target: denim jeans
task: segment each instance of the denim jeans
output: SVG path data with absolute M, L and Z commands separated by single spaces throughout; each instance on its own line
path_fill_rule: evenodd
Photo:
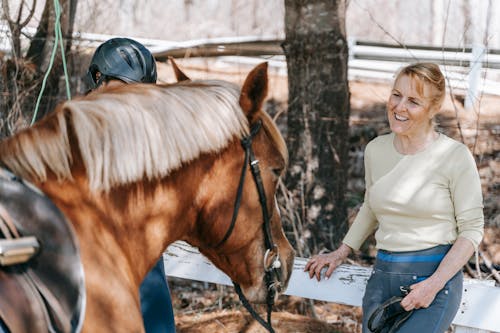
M 144 325 L 147 333 L 175 333 L 175 324 L 173 310 L 168 285 L 166 279 L 163 262 L 163 258 L 160 259 L 153 268 L 147 275 L 140 286 L 140 299 Z
M 370 316 L 383 302 L 393 296 L 401 296 L 400 286 L 409 286 L 425 279 L 434 273 L 442 259 L 449 249 L 450 245 L 441 245 L 426 250 L 406 252 L 391 252 L 379 250 L 372 274 L 368 281 L 363 301 L 363 333 L 370 333 L 367 323 Z M 436 297 L 428 308 L 417 309 L 401 326 L 397 332 L 402 333 L 443 333 L 448 329 L 458 310 L 462 295 L 463 275 L 460 271 L 448 281 L 443 289 L 437 293 Z

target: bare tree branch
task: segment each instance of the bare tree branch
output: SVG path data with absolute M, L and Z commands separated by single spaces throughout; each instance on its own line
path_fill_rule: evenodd
M 28 14 L 24 20 L 22 20 L 24 8 L 26 1 L 22 0 L 19 6 L 17 13 L 17 18 L 15 21 L 10 15 L 10 6 L 8 0 L 2 0 L 2 6 L 4 13 L 4 19 L 7 21 L 11 34 L 13 49 L 13 51 L 16 57 L 21 57 L 21 43 L 20 38 L 21 34 L 21 30 L 29 23 L 35 12 L 36 4 L 37 0 L 33 0 L 33 4 L 29 10 Z

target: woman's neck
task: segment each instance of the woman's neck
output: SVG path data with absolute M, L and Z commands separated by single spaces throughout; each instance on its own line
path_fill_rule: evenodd
M 408 135 L 403 135 L 395 134 L 394 141 L 394 146 L 399 153 L 406 155 L 412 155 L 424 150 L 432 144 L 439 137 L 439 133 L 433 130 L 427 132 L 420 135 L 416 135 L 412 136 Z

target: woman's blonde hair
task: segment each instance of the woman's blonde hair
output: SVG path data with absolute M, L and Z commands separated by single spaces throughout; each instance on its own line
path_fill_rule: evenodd
M 396 81 L 403 75 L 407 75 L 416 82 L 416 86 L 417 92 L 421 95 L 423 95 L 424 88 L 424 84 L 430 85 L 431 89 L 431 96 L 430 96 L 431 107 L 435 107 L 439 110 L 444 100 L 446 91 L 445 84 L 445 78 L 437 64 L 423 62 L 419 63 L 415 63 L 404 67 L 396 74 Z

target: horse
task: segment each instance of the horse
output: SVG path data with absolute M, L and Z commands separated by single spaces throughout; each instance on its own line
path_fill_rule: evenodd
M 105 88 L 60 104 L 53 111 L 31 127 L 0 141 L 0 163 L 18 177 L 32 184 L 51 200 L 69 222 L 78 242 L 85 279 L 85 310 L 82 332 L 143 332 L 138 290 L 141 282 L 169 244 L 177 240 L 184 240 L 196 247 L 239 286 L 250 302 L 263 303 L 275 289 L 286 288 L 292 269 L 294 252 L 283 231 L 275 198 L 277 184 L 286 167 L 288 156 L 284 141 L 275 124 L 262 108 L 267 92 L 267 63 L 255 67 L 247 76 L 242 87 L 220 80 L 186 80 L 173 84 L 133 84 Z M 270 284 L 267 272 L 275 271 Z

